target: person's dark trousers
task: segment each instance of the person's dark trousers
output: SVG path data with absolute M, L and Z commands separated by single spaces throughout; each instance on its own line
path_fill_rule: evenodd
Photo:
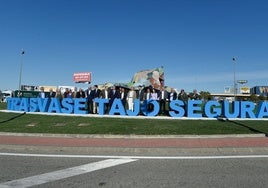
M 87 107 L 88 113 L 92 114 L 93 112 L 93 101 L 88 101 L 87 103 Z
M 159 103 L 160 105 L 160 114 L 162 114 L 166 113 L 166 101 L 163 99 L 161 99 Z

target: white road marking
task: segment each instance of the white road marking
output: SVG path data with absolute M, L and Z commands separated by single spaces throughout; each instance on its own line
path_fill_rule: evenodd
M 69 155 L 47 154 L 38 154 L 16 153 L 0 153 L 0 156 L 10 156 L 33 157 L 42 157 L 65 158 L 91 158 L 108 159 L 101 161 L 97 162 L 65 169 L 34 176 L 24 178 L 10 181 L 2 183 L 0 183 L 0 188 L 20 187 L 20 188 L 43 184 L 46 183 L 82 174 L 110 167 L 135 161 L 139 159 L 158 159 L 163 160 L 168 159 L 183 160 L 188 159 L 192 160 L 207 159 L 232 159 L 255 158 L 268 158 L 268 155 L 234 155 L 212 156 L 131 156 L 95 155 Z
M 105 160 L 84 165 L 74 167 L 56 171 L 38 175 L 33 176 L 25 178 L 9 181 L 4 183 L 0 183 L 0 188 L 20 188 L 33 186 L 42 184 L 70 177 L 102 169 L 114 166 L 131 162 L 136 161 L 135 159 L 107 159 L 109 160 Z
M 43 157 L 66 158 L 91 158 L 110 159 L 157 159 L 204 159 L 232 159 L 251 158 L 268 158 L 268 155 L 225 155 L 219 156 L 221 155 L 211 156 L 127 156 L 103 155 L 69 155 L 49 154 L 37 154 L 17 153 L 0 153 L 0 156 L 15 156 L 34 157 Z

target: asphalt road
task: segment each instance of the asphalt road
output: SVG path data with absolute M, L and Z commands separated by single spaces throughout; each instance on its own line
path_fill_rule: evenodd
M 49 155 L 35 156 L 28 154 L 28 156 L 5 155 L 1 152 L 0 161 L 0 187 L 27 187 L 31 186 L 36 187 L 88 187 L 129 187 L 127 188 L 141 187 L 199 187 L 267 187 L 268 181 L 268 156 L 253 156 L 255 155 L 240 156 L 236 155 L 236 158 L 226 156 L 222 156 L 202 158 L 197 157 L 193 158 L 141 158 L 137 159 L 125 158 L 117 158 L 106 156 L 106 158 L 96 158 L 90 155 L 71 155 L 65 156 L 61 155 L 53 156 Z
M 174 138 L 150 138 L 124 137 L 116 138 L 76 137 L 53 135 L 9 135 L 1 134 L 0 139 L 0 188 L 13 187 L 65 187 L 125 187 L 129 188 L 140 187 L 207 187 L 267 187 L 268 181 L 268 138 L 263 136 L 258 135 L 245 137 L 187 138 L 182 137 Z

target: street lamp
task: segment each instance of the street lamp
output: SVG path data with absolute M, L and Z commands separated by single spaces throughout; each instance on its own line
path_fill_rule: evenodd
M 21 93 L 21 86 L 22 72 L 23 57 L 23 56 L 25 53 L 25 52 L 22 48 L 21 55 L 20 68 L 19 83 L 18 93 L 18 97 L 20 97 Z
M 236 99 L 237 90 L 236 83 L 236 58 L 234 57 L 231 59 L 233 60 L 234 72 L 234 92 L 233 90 L 234 94 L 234 102 Z

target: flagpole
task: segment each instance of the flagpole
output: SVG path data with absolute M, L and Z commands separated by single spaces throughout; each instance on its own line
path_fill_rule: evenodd
M 23 56 L 25 52 L 22 48 L 21 54 L 20 67 L 19 81 L 18 96 L 19 98 L 21 95 L 21 86 L 22 72 L 23 58 Z

